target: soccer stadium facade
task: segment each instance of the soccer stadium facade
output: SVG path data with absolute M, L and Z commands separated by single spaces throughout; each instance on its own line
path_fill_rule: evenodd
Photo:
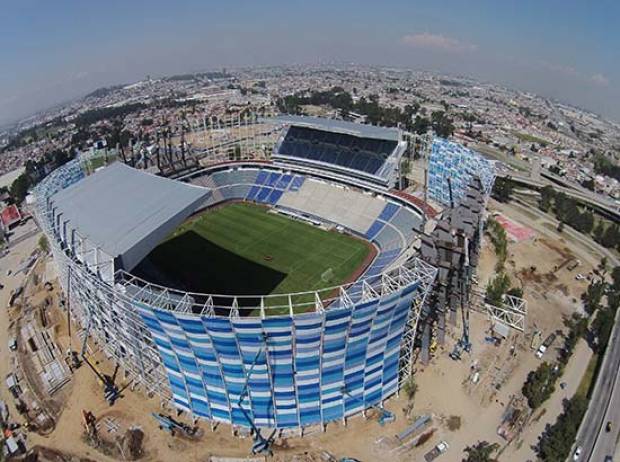
M 417 247 L 427 219 L 418 203 L 389 190 L 404 147 L 394 132 L 341 123 L 329 131 L 325 121 L 279 120 L 286 125 L 274 146 L 273 162 L 230 162 L 198 170 L 172 180 L 117 163 L 86 177 L 77 159 L 51 173 L 36 189 L 36 218 L 48 237 L 70 315 L 131 380 L 134 385 L 197 418 L 244 427 L 250 426 L 299 429 L 344 419 L 383 402 L 398 391 L 399 385 L 412 374 L 415 335 L 420 312 L 436 276 L 436 269 L 417 258 Z M 189 293 L 157 285 L 132 275 L 131 270 L 178 225 L 196 212 L 230 201 L 258 202 L 292 218 L 339 229 L 371 242 L 378 254 L 357 280 L 342 286 L 291 294 L 245 296 Z M 352 161 L 334 150 L 340 144 L 356 159 Z

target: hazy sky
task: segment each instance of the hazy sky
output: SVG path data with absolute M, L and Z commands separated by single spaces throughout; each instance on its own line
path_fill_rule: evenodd
M 523 89 L 586 107 L 620 121 L 620 2 L 603 0 L 589 1 L 502 0 L 484 1 L 338 0 L 273 1 L 269 0 L 134 1 L 0 0 L 0 124 L 15 119 L 101 86 L 138 80 L 148 74 L 155 76 L 228 66 L 314 63 L 327 60 L 352 61 L 365 64 L 395 65 L 409 68 L 469 75 Z

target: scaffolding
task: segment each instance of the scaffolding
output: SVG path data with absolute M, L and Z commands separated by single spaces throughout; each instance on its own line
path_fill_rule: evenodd
M 83 176 L 77 159 L 51 173 L 35 190 L 35 216 L 41 228 L 48 238 L 61 285 L 67 300 L 68 317 L 88 332 L 109 359 L 116 363 L 134 388 L 141 388 L 146 395 L 158 395 L 163 404 L 180 406 L 174 399 L 170 383 L 170 372 L 163 364 L 161 348 L 157 341 L 158 331 L 148 324 L 144 313 L 169 312 L 175 319 L 192 320 L 217 319 L 235 322 L 242 320 L 268 324 L 271 317 L 280 314 L 283 307 L 291 324 L 313 312 L 321 321 L 324 329 L 334 311 L 347 312 L 349 317 L 360 307 L 366 305 L 401 307 L 407 312 L 404 327 L 395 330 L 398 340 L 395 362 L 398 366 L 396 384 L 380 394 L 381 401 L 397 391 L 399 384 L 413 373 L 415 338 L 421 310 L 436 276 L 436 269 L 416 257 L 411 257 L 375 276 L 365 278 L 345 285 L 298 293 L 258 296 L 233 296 L 184 292 L 151 283 L 122 270 L 114 271 L 112 262 L 88 239 L 78 236 L 71 239 L 58 235 L 62 230 L 49 209 L 51 196 L 56 192 L 80 180 Z M 294 328 L 288 347 L 294 352 L 297 341 Z M 187 407 L 193 418 L 203 417 Z M 378 337 L 375 341 L 385 342 L 386 338 Z M 323 424 L 330 419 L 321 416 Z M 348 345 L 345 340 L 343 355 Z

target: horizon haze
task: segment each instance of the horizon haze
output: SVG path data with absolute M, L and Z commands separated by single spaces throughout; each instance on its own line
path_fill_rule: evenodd
M 620 5 L 609 2 L 587 5 L 576 1 L 539 3 L 532 1 L 446 3 L 442 5 L 394 0 L 382 3 L 343 1 L 288 2 L 270 1 L 255 3 L 235 0 L 222 4 L 183 1 L 172 4 L 159 0 L 127 4 L 114 0 L 104 5 L 67 1 L 51 3 L 32 0 L 4 5 L 5 27 L 0 30 L 0 58 L 6 71 L 0 74 L 0 125 L 13 122 L 37 112 L 86 94 L 96 88 L 139 80 L 148 75 L 159 76 L 226 67 L 289 65 L 325 62 L 353 62 L 364 65 L 390 66 L 441 73 L 465 75 L 534 93 L 581 107 L 615 120 L 620 120 L 620 32 L 613 22 L 620 16 Z

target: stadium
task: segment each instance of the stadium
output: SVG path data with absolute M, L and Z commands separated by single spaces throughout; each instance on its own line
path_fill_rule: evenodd
M 132 381 L 133 386 L 198 419 L 240 427 L 300 430 L 343 420 L 377 406 L 396 393 L 412 373 L 421 320 L 429 317 L 427 304 L 438 270 L 421 258 L 422 237 L 428 233 L 439 212 L 422 199 L 398 190 L 401 162 L 410 145 L 399 130 L 310 117 L 281 116 L 270 120 L 256 120 L 255 126 L 271 126 L 267 156 L 217 157 L 213 149 L 198 154 L 192 168 L 177 169 L 173 176 L 147 162 L 117 162 L 86 176 L 83 159 L 75 159 L 52 173 L 35 189 L 37 219 L 49 240 L 69 314 Z M 493 184 L 493 165 L 460 145 L 436 139 L 429 154 L 427 195 L 444 208 L 467 202 L 470 180 L 479 178 L 484 202 Z M 245 136 L 245 148 L 257 145 L 255 135 Z

